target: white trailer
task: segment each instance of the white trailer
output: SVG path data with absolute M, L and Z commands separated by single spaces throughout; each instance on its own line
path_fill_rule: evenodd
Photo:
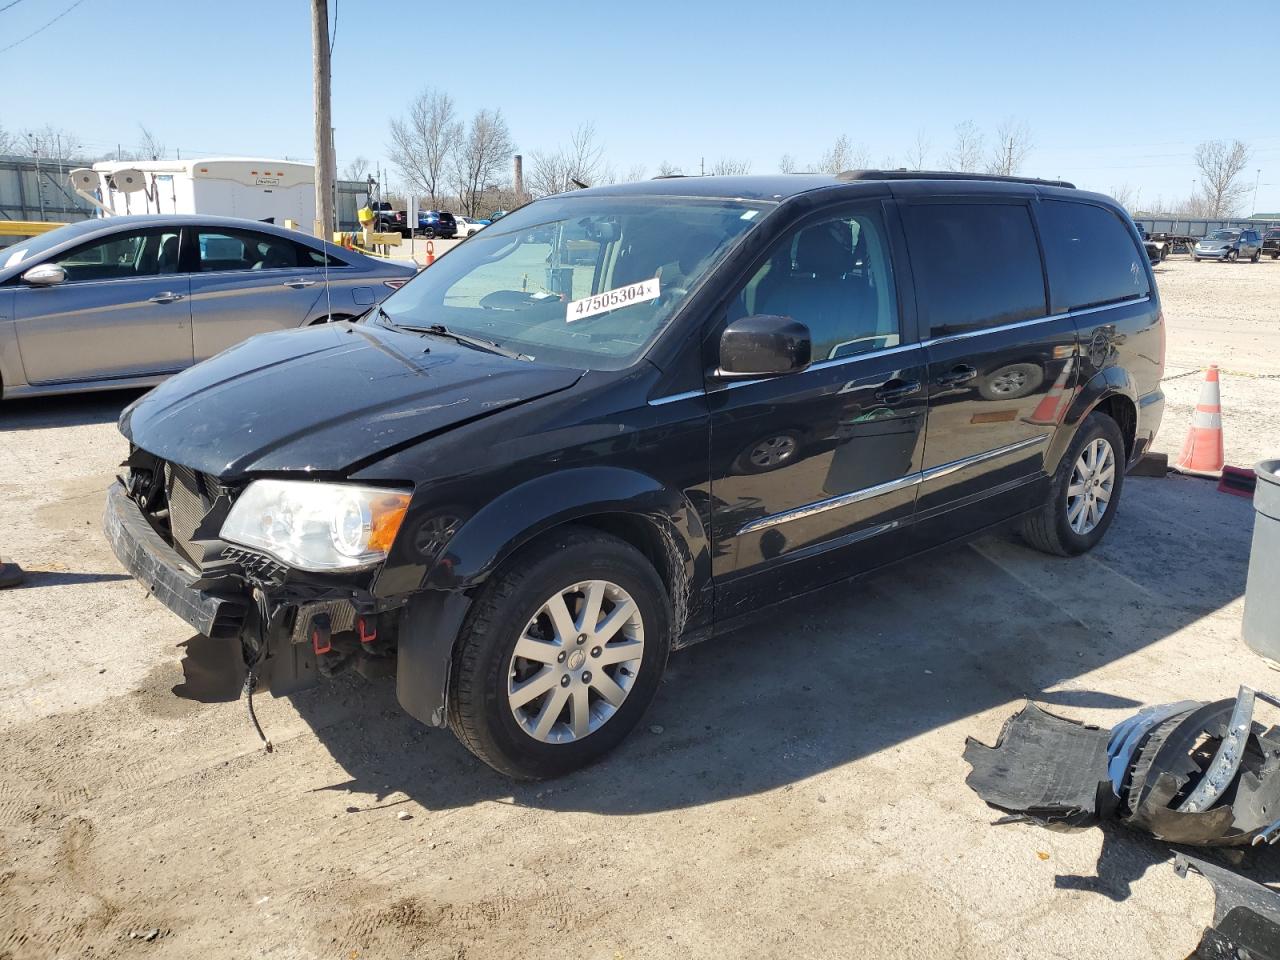
M 215 158 L 95 163 L 93 167 L 73 170 L 70 178 L 78 193 L 95 204 L 106 215 L 173 213 L 228 216 L 282 223 L 289 219 L 309 233 L 316 218 L 313 165 L 265 158 Z

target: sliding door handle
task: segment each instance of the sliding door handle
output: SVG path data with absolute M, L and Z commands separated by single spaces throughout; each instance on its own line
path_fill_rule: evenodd
M 150 297 L 149 302 L 157 304 L 167 304 L 179 301 L 185 298 L 184 294 L 169 292 L 166 292 Z

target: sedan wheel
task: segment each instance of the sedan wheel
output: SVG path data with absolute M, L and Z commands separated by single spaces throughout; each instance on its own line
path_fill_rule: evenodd
M 1067 489 L 1067 519 L 1073 531 L 1082 536 L 1090 533 L 1097 527 L 1108 507 L 1115 481 L 1116 465 L 1114 451 L 1106 439 L 1100 437 L 1087 444 L 1075 464 L 1070 483 Z

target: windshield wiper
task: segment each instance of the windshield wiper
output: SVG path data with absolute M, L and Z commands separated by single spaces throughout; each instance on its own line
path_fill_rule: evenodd
M 450 330 L 441 324 L 433 324 L 425 326 L 418 326 L 399 324 L 392 320 L 382 311 L 389 321 L 402 329 L 448 338 L 458 343 L 513 359 L 531 361 L 533 357 L 505 347 L 495 341 Z

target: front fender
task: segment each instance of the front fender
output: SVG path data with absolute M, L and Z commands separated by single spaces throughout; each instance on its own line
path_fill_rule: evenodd
M 479 583 L 515 551 L 545 531 L 565 523 L 610 514 L 642 517 L 654 525 L 657 536 L 673 538 L 685 579 L 697 583 L 701 565 L 709 569 L 709 548 L 706 532 L 696 510 L 682 492 L 670 489 L 646 474 L 620 467 L 599 466 L 570 469 L 534 478 L 500 495 L 466 521 L 456 532 L 430 570 L 425 585 L 428 589 L 461 590 Z

